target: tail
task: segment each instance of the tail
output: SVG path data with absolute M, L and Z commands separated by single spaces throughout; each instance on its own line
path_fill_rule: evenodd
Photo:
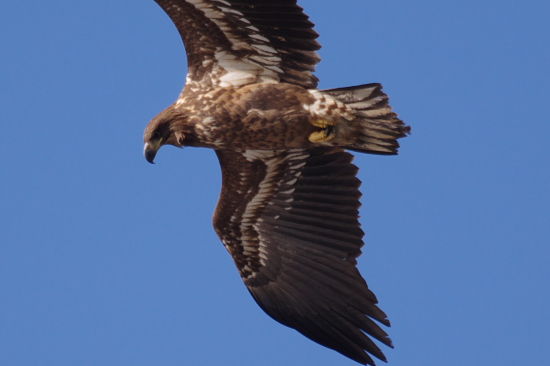
M 397 140 L 410 134 L 411 128 L 398 118 L 389 104 L 389 98 L 382 90 L 381 84 L 373 83 L 358 86 L 324 90 L 320 91 L 353 108 L 355 119 L 348 122 L 347 126 L 343 126 L 340 135 L 342 146 L 348 149 L 367 153 L 389 155 L 397 155 L 399 146 Z

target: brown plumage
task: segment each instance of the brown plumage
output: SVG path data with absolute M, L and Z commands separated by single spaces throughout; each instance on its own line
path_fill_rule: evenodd
M 320 59 L 316 52 L 320 47 L 312 24 L 294 0 L 156 0 L 175 24 L 185 44 L 188 60 L 187 82 L 178 100 L 151 121 L 145 131 L 145 157 L 152 163 L 159 148 L 164 145 L 207 147 L 215 150 L 221 165 L 223 180 L 221 196 L 213 218 L 216 232 L 233 258 L 245 284 L 259 305 L 274 319 L 297 330 L 314 341 L 331 348 L 360 363 L 374 365 L 371 355 L 385 361 L 384 355 L 368 335 L 391 347 L 391 341 L 375 321 L 390 326 L 386 316 L 376 305 L 377 300 L 356 268 L 356 259 L 361 253 L 363 232 L 358 221 L 360 186 L 352 156 L 345 149 L 377 154 L 397 154 L 398 140 L 410 131 L 391 109 L 379 83 L 323 91 L 317 90 L 317 79 L 312 73 Z

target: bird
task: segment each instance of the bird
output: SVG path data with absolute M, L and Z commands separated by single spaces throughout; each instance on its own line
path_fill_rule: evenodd
M 295 0 L 155 0 L 176 26 L 186 49 L 188 71 L 184 87 L 177 100 L 150 121 L 144 132 L 144 157 L 152 164 L 161 146 L 212 148 L 216 153 L 222 171 L 222 189 L 213 217 L 213 226 L 221 241 L 233 259 L 245 285 L 257 304 L 274 320 L 296 330 L 310 339 L 364 365 L 375 365 L 374 357 L 387 363 L 385 356 L 373 339 L 393 348 L 392 342 L 380 325 L 391 326 L 388 317 L 377 305 L 378 301 L 357 268 L 357 259 L 361 253 L 364 233 L 359 223 L 360 185 L 352 151 L 380 155 L 396 155 L 399 147 L 398 140 L 410 134 L 410 128 L 393 111 L 380 83 L 374 83 L 342 88 L 319 90 L 314 68 L 320 62 L 318 36 L 313 24 Z

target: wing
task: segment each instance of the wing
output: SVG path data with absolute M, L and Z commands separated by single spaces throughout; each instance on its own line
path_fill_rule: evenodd
M 257 150 L 241 152 L 217 151 L 222 170 L 223 182 L 221 195 L 214 217 L 214 225 L 217 233 L 232 256 L 247 287 L 261 308 L 277 321 L 295 329 L 309 338 L 363 364 L 374 364 L 367 352 L 385 361 L 383 353 L 364 332 L 391 347 L 391 342 L 387 335 L 372 319 L 389 326 L 386 315 L 376 306 L 377 300 L 356 268 L 356 259 L 361 253 L 363 232 L 358 221 L 359 191 L 360 182 L 356 175 L 358 168 L 352 164 L 353 156 L 338 148 L 318 148 L 311 150 L 271 151 Z
M 316 51 L 321 47 L 316 40 L 318 34 L 312 29 L 313 25 L 294 0 L 155 0 L 169 16 L 175 24 L 187 50 L 188 68 L 187 84 L 197 88 L 204 88 L 236 86 L 259 82 L 287 82 L 314 89 L 317 85 L 318 79 L 311 74 L 320 59 Z

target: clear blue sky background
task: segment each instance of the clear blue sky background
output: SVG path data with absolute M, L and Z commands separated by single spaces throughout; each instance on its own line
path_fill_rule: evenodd
M 234 265 L 210 225 L 220 187 L 220 171 L 212 150 L 163 148 L 154 167 L 142 158 L 142 131 L 150 119 L 175 100 L 182 87 L 186 70 L 184 51 L 174 25 L 152 0 L 90 1 L 7 1 L 0 12 L 0 364 L 5 365 L 241 365 L 354 365 L 349 360 L 274 322 L 257 307 L 241 282 Z M 411 136 L 403 141 L 399 157 L 357 156 L 363 196 L 362 220 L 367 240 L 358 266 L 393 323 L 389 331 L 396 348 L 385 350 L 391 365 L 445 366 L 466 365 L 548 365 L 550 354 L 550 151 L 548 140 L 550 121 L 550 1 L 352 1 L 302 0 L 302 5 L 315 23 L 323 48 L 317 74 L 323 89 L 381 81 L 397 113 L 414 128 Z

